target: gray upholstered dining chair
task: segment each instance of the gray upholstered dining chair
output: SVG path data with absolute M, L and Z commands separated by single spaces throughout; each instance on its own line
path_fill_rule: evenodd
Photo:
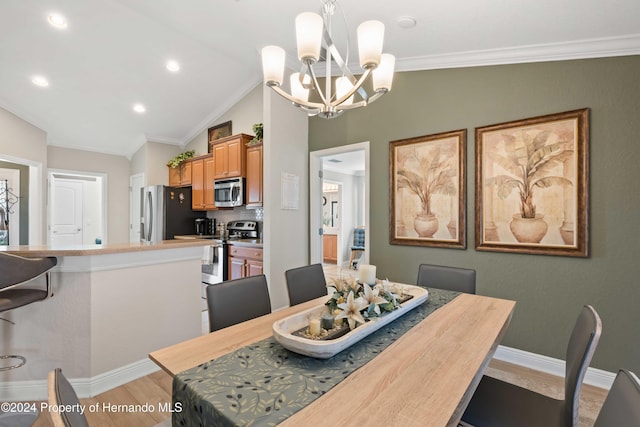
M 602 406 L 595 422 L 594 427 L 628 426 L 640 426 L 640 381 L 634 373 L 626 370 L 620 370 L 617 375 L 611 388 Z
M 476 294 L 476 270 L 470 269 L 428 264 L 421 264 L 418 271 L 417 284 L 419 286 L 436 288 L 472 294 Z
M 601 320 L 594 308 L 587 305 L 582 309 L 571 334 L 566 353 L 565 382 L 565 395 L 562 401 L 485 375 L 481 380 L 462 418 L 464 422 L 477 427 L 489 426 L 494 427 L 516 426 L 521 427 L 556 427 L 578 427 L 578 414 L 580 393 L 584 376 L 591 361 L 601 334 Z
M 76 407 L 80 402 L 76 393 L 71 385 L 63 374 L 59 367 L 49 372 L 48 379 L 48 400 L 49 408 L 55 408 L 63 406 L 70 408 Z M 49 414 L 54 427 L 89 427 L 88 423 L 84 414 L 78 411 L 63 411 L 61 412 L 50 410 Z
M 50 293 L 50 285 L 49 270 L 57 264 L 57 259 L 54 257 L 36 258 L 26 258 L 12 254 L 0 253 L 0 313 L 15 309 L 32 303 L 46 299 Z M 1 355 L 0 359 L 5 360 L 18 360 L 16 364 L 0 368 L 0 371 L 14 369 L 22 366 L 26 363 L 26 359 L 22 356 L 18 355 Z M 46 275 L 46 289 L 25 287 L 23 285 L 44 274 Z M 3 318 L 0 319 L 13 324 L 13 322 Z
M 296 268 L 285 271 L 285 275 L 288 293 L 291 306 L 299 304 L 328 294 L 326 285 L 326 281 L 323 270 L 322 265 L 318 263 L 310 265 Z
M 206 288 L 209 317 L 209 323 L 211 332 L 267 314 L 271 313 L 271 308 L 266 275 L 257 275 L 223 282 L 219 284 L 210 285 Z

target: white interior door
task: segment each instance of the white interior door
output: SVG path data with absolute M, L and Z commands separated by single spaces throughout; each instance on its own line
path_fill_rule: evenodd
M 140 198 L 141 190 L 145 184 L 145 176 L 143 172 L 135 175 L 130 176 L 130 243 L 136 243 L 140 242 L 141 196 Z
M 51 236 L 50 240 L 52 245 L 61 246 L 82 245 L 83 241 L 83 206 L 84 202 L 83 185 L 82 181 L 62 179 L 57 178 L 53 183 L 51 203 L 52 203 L 51 216 Z

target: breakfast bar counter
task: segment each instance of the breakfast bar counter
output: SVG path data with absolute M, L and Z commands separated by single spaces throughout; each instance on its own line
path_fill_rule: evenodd
M 150 351 L 201 335 L 201 261 L 206 240 L 183 241 L 175 240 L 152 244 L 115 244 L 68 247 L 42 246 L 18 246 L 1 248 L 3 252 L 26 257 L 56 256 L 59 262 L 51 271 L 52 295 L 47 299 L 7 312 L 4 317 L 16 324 L 3 326 L 3 354 L 23 354 L 28 360 L 24 367 L 11 371 L 0 372 L 0 400 L 31 400 L 46 399 L 46 377 L 50 370 L 60 367 L 68 378 L 81 381 L 85 385 L 78 390 L 81 397 L 92 396 L 157 369 L 146 357 Z M 35 381 L 40 385 L 33 395 L 16 394 Z M 44 287 L 44 276 L 27 285 L 31 287 Z
M 208 241 L 196 239 L 188 240 L 174 239 L 176 240 L 167 240 L 152 244 L 138 243 L 120 243 L 116 244 L 63 246 L 45 245 L 0 246 L 0 252 L 4 252 L 25 257 L 70 256 L 75 256 L 98 255 L 134 252 L 142 252 L 169 249 L 173 249 L 178 247 L 198 247 L 206 245 Z

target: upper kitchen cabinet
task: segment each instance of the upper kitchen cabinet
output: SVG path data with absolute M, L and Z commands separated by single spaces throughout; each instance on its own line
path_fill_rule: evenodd
M 261 143 L 248 147 L 246 155 L 247 160 L 246 169 L 246 207 L 261 207 L 263 204 L 263 145 Z
M 214 199 L 214 166 L 215 162 L 213 154 L 208 154 L 193 159 L 191 169 L 192 201 L 192 210 L 215 210 Z
M 236 177 L 244 177 L 246 172 L 246 156 L 247 144 L 253 137 L 246 134 L 237 134 L 210 142 L 213 148 L 213 153 L 215 160 L 215 170 L 214 179 L 222 179 Z
M 169 186 L 175 187 L 188 186 L 192 184 L 192 167 L 191 160 L 183 161 L 177 168 L 168 167 L 169 171 Z

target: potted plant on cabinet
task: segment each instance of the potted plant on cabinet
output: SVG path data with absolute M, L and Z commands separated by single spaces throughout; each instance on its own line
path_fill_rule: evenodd
M 188 159 L 192 158 L 195 154 L 195 150 L 189 150 L 179 154 L 168 162 L 167 165 L 168 166 L 172 168 L 176 168 L 183 162 Z
M 505 200 L 516 188 L 519 193 L 519 213 L 514 214 L 510 224 L 510 228 L 515 238 L 522 243 L 539 243 L 546 234 L 548 227 L 543 214 L 536 212 L 536 206 L 534 202 L 534 190 L 547 188 L 553 186 L 571 186 L 572 182 L 568 178 L 552 174 L 557 166 L 573 155 L 573 147 L 571 143 L 551 137 L 551 132 L 545 130 L 536 132 L 526 131 L 521 131 L 516 134 L 503 134 L 505 155 L 494 153 L 491 159 L 508 173 L 495 176 L 487 180 L 486 185 L 496 185 L 498 198 Z
M 255 123 L 252 127 L 255 137 L 246 145 L 251 146 L 256 145 L 263 142 L 263 123 Z

